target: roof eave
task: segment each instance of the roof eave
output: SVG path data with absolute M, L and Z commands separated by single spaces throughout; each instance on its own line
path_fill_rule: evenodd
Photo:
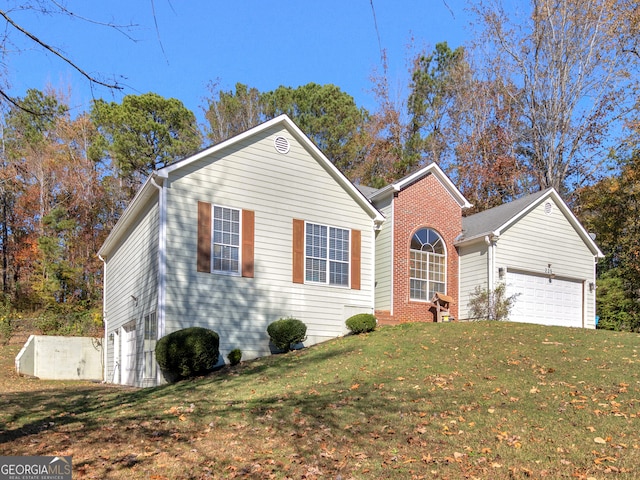
M 106 259 L 114 246 L 119 241 L 120 237 L 133 222 L 142 208 L 157 190 L 154 184 L 155 173 L 152 173 L 147 179 L 143 185 L 130 202 L 101 246 L 97 254 L 101 258 Z

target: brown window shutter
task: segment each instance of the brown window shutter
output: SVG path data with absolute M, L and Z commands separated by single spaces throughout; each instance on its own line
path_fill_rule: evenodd
M 305 239 L 304 224 L 304 220 L 293 219 L 293 239 L 292 237 L 293 245 L 293 270 L 292 275 L 293 279 L 293 283 L 304 283 L 304 263 L 305 259 L 304 252 Z
M 360 290 L 361 286 L 361 230 L 352 230 L 351 233 L 351 289 Z
M 255 226 L 255 212 L 251 210 L 242 210 L 242 277 L 254 278 L 254 248 Z
M 211 222 L 212 210 L 211 204 L 204 202 L 198 202 L 198 214 L 197 237 L 197 271 L 209 273 L 211 272 L 211 253 L 212 243 L 211 245 L 212 226 Z

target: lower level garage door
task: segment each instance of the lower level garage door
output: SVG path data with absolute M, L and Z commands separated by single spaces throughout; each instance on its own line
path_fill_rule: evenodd
M 511 321 L 549 325 L 577 327 L 583 327 L 583 282 L 563 280 L 524 273 L 508 271 L 506 276 L 507 296 L 517 295 L 509 317 Z

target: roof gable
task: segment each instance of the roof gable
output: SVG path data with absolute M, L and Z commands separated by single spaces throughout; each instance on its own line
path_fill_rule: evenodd
M 380 213 L 344 174 L 338 170 L 335 166 L 288 116 L 283 114 L 248 130 L 171 165 L 158 170 L 155 174 L 161 178 L 167 178 L 173 172 L 200 160 L 210 155 L 218 153 L 230 147 L 234 146 L 275 126 L 284 127 L 334 179 L 369 215 L 377 223 L 382 223 L 385 218 Z
M 448 176 L 444 172 L 436 163 L 432 163 L 417 171 L 391 183 L 384 187 L 371 193 L 368 198 L 373 201 L 379 200 L 394 192 L 400 191 L 410 186 L 428 175 L 434 175 L 440 182 L 455 201 L 459 204 L 461 208 L 470 208 L 472 205 L 455 186 Z
M 241 145 L 249 139 L 260 134 L 273 127 L 280 127 L 286 129 L 317 163 L 321 165 L 336 182 L 369 216 L 377 226 L 384 222 L 384 217 L 372 204 L 330 161 L 287 115 L 282 115 L 250 129 L 236 136 L 215 145 L 152 173 L 125 210 L 98 252 L 99 256 L 105 256 L 134 222 L 137 215 L 147 202 L 153 197 L 157 198 L 157 192 L 166 179 L 173 173 L 207 157 L 222 153 L 226 150 Z M 277 184 L 272 188 L 278 188 Z
M 553 199 L 567 220 L 595 256 L 602 257 L 602 253 L 588 233 L 554 188 L 549 188 L 535 193 L 464 218 L 462 222 L 463 230 L 457 242 L 458 245 L 469 243 L 485 236 L 492 236 L 499 237 L 504 231 L 517 222 L 535 208 L 548 199 Z

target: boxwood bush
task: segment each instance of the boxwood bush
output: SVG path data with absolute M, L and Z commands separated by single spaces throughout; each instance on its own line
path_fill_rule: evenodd
M 307 327 L 303 322 L 294 318 L 288 317 L 272 322 L 267 328 L 267 332 L 269 335 L 272 343 L 281 351 L 288 351 L 292 349 L 293 345 L 303 342 L 306 338 L 306 333 Z
M 346 320 L 346 326 L 353 334 L 357 334 L 364 333 L 372 331 L 376 328 L 377 322 L 375 315 L 364 313 L 354 315 Z
M 205 374 L 213 370 L 218 361 L 219 353 L 219 336 L 214 330 L 198 327 L 191 327 L 170 333 L 158 340 L 155 351 L 158 364 L 162 370 L 174 379 L 187 378 Z
M 242 353 L 241 349 L 237 348 L 235 348 L 228 353 L 227 357 L 231 365 L 236 365 L 240 363 L 242 357 Z

